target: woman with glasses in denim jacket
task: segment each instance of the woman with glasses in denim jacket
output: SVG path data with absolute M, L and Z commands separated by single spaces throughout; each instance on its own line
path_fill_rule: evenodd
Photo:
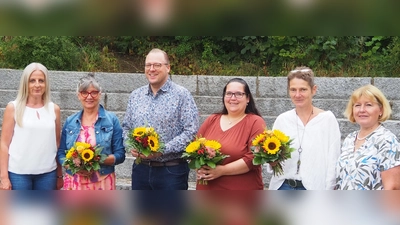
M 123 144 L 122 129 L 118 119 L 115 114 L 105 110 L 103 106 L 99 104 L 102 94 L 100 85 L 95 79 L 93 74 L 89 74 L 85 77 L 81 78 L 77 88 L 77 94 L 83 108 L 82 110 L 68 117 L 63 127 L 62 132 L 60 146 L 58 150 L 58 159 L 61 165 L 64 163 L 66 156 L 66 151 L 73 147 L 76 142 L 85 142 L 94 146 L 98 145 L 103 148 L 101 153 L 107 155 L 99 170 L 92 173 L 82 170 L 73 175 L 66 165 L 66 172 L 64 176 L 64 190 L 116 190 L 115 165 L 123 163 L 125 159 L 125 150 Z
M 207 181 L 207 185 L 197 184 L 196 189 L 201 190 L 261 190 L 265 187 L 262 180 L 261 167 L 253 165 L 252 161 L 254 157 L 250 149 L 253 139 L 264 131 L 266 125 L 264 120 L 256 107 L 253 97 L 247 82 L 240 78 L 232 78 L 226 85 L 223 90 L 222 100 L 223 108 L 221 112 L 213 114 L 206 119 L 198 131 L 197 136 L 212 140 L 215 140 L 221 143 L 221 153 L 229 156 L 213 169 L 207 166 L 204 166 L 197 170 L 197 179 L 201 179 Z

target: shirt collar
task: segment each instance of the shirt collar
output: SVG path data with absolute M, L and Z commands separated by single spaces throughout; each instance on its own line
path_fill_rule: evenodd
M 164 84 L 158 91 L 157 94 L 160 92 L 168 92 L 170 90 L 172 82 L 169 76 L 167 80 Z M 147 95 L 153 95 L 152 88 L 151 90 L 150 83 L 148 86 Z

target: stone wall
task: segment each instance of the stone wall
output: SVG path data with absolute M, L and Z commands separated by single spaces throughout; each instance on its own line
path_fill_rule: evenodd
M 400 78 L 373 78 L 369 77 L 359 78 L 326 78 L 318 77 L 314 80 L 318 87 L 317 93 L 314 98 L 314 105 L 323 109 L 332 111 L 337 118 L 343 138 L 350 132 L 358 128 L 342 116 L 351 92 L 362 85 L 373 84 L 382 90 L 391 103 L 393 111 L 392 117 L 384 124 L 398 136 L 400 135 L 400 95 L 397 90 L 400 85 Z M 255 98 L 256 104 L 263 116 L 268 127 L 272 127 L 275 118 L 281 113 L 294 108 L 287 94 L 287 82 L 285 77 L 252 77 L 242 76 L 248 83 Z M 202 122 L 208 115 L 221 109 L 222 105 L 222 90 L 227 81 L 234 77 L 226 76 L 192 75 L 188 76 L 178 75 L 170 75 L 173 81 L 187 88 L 193 95 L 199 109 Z M 110 73 L 96 73 L 96 77 L 103 89 L 103 97 L 101 101 L 107 110 L 115 112 L 121 120 L 125 112 L 127 101 L 131 91 L 148 83 L 144 74 Z M 61 107 L 62 122 L 70 115 L 81 108 L 80 103 L 76 96 L 76 85 L 80 77 L 85 76 L 85 72 L 74 72 L 50 71 L 50 82 L 52 94 L 52 100 Z M 15 99 L 22 70 L 0 69 L 0 122 L 2 122 L 4 110 L 8 102 Z M 129 180 L 130 170 L 133 159 L 129 156 L 125 163 L 117 167 L 117 176 L 121 179 Z M 268 185 L 269 175 L 264 173 L 264 182 Z M 193 181 L 193 173 L 190 177 Z

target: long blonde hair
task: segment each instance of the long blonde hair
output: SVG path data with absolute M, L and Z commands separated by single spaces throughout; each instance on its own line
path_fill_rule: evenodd
M 16 100 L 16 110 L 15 108 L 16 123 L 21 127 L 23 126 L 22 121 L 22 120 L 26 106 L 27 100 L 29 96 L 29 80 L 32 73 L 37 70 L 42 71 L 45 77 L 45 91 L 42 97 L 43 102 L 46 109 L 48 104 L 51 100 L 50 93 L 50 86 L 48 80 L 48 72 L 47 68 L 43 65 L 39 63 L 34 62 L 25 67 L 23 71 L 20 81 L 20 83 L 17 96 L 15 102 Z

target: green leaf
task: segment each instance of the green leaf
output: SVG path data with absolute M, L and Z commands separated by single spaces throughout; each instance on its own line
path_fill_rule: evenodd
M 253 158 L 253 164 L 256 165 L 261 165 L 262 164 L 261 159 L 260 157 L 257 157 Z
M 216 164 L 214 162 L 210 161 L 206 163 L 208 164 L 207 165 L 212 168 L 215 168 L 216 166 Z
M 194 159 L 195 163 L 195 168 L 197 169 L 201 167 L 200 161 L 196 159 L 195 161 Z
M 195 160 L 191 160 L 188 165 L 190 169 L 197 169 L 201 167 L 196 167 L 196 165 Z
M 204 157 L 200 157 L 199 159 L 199 163 L 200 165 L 204 165 L 205 163 L 204 159 L 202 158 Z

